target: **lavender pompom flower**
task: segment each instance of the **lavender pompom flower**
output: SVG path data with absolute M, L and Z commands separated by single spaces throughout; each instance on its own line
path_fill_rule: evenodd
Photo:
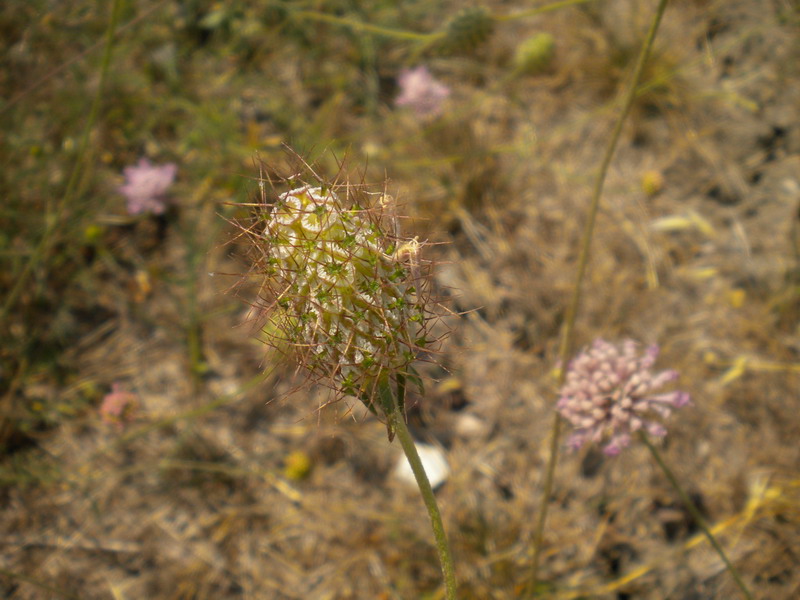
M 435 79 L 424 65 L 411 69 L 403 69 L 398 76 L 398 84 L 401 92 L 394 102 L 398 106 L 406 106 L 414 110 L 418 118 L 425 119 L 437 116 L 442 113 L 444 101 L 450 96 L 450 89 Z
M 118 430 L 122 430 L 125 424 L 133 420 L 138 403 L 138 399 L 137 395 L 126 390 L 122 384 L 117 382 L 113 383 L 111 392 L 105 395 L 98 411 L 103 422 L 115 426 Z
M 177 173 L 177 167 L 173 162 L 162 165 L 154 165 L 146 158 L 141 158 L 137 165 L 125 167 L 123 171 L 126 179 L 125 184 L 119 187 L 119 192 L 127 198 L 127 210 L 130 215 L 149 214 L 159 215 L 164 213 L 168 205 L 166 193 L 174 181 Z
M 650 371 L 659 353 L 658 345 L 651 345 L 640 356 L 637 343 L 628 339 L 618 346 L 599 339 L 571 361 L 556 409 L 575 429 L 567 442 L 574 450 L 586 443 L 605 443 L 603 450 L 606 455 L 614 456 L 630 444 L 631 434 L 641 430 L 654 437 L 664 437 L 668 431 L 660 421 L 652 420 L 653 414 L 663 419 L 668 418 L 673 410 L 687 405 L 690 401 L 688 393 L 680 391 L 653 393 L 662 386 L 677 379 L 678 373 L 672 369 L 654 373 Z

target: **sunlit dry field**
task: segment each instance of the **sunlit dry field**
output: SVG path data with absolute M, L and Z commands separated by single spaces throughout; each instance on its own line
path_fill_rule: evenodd
M 251 239 L 240 234 L 256 203 L 273 201 L 289 187 L 258 185 L 265 172 L 311 176 L 299 156 L 324 180 L 363 182 L 392 197 L 402 235 L 422 242 L 421 255 L 434 263 L 432 289 L 442 306 L 436 332 L 443 343 L 417 364 L 426 385 L 408 397 L 408 424 L 417 439 L 440 449 L 450 470 L 436 492 L 456 564 L 459 599 L 520 599 L 527 589 L 558 392 L 558 355 L 593 187 L 657 1 L 593 0 L 549 4 L 489 0 L 465 30 L 461 2 L 322 0 L 63 2 L 51 0 L 9 0 L 0 6 L 0 301 L 0 597 L 19 599 L 444 599 L 443 579 L 419 490 L 395 474 L 403 453 L 379 420 L 352 396 L 333 399 L 327 387 L 303 385 L 302 372 L 266 345 Z M 757 599 L 800 598 L 800 7 L 796 0 L 674 0 L 668 4 L 605 182 L 574 332 L 575 352 L 599 339 L 660 346 L 656 369 L 674 369 L 693 402 L 667 420 L 668 435 L 656 443 Z M 635 442 L 614 458 L 589 445 L 570 451 L 563 425 L 541 556 L 537 597 L 550 599 L 729 600 L 741 593 L 646 447 Z

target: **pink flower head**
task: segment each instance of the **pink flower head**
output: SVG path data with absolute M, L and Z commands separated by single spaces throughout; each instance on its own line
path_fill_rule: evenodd
M 131 421 L 138 402 L 138 397 L 134 394 L 125 390 L 120 383 L 116 382 L 112 384 L 112 391 L 103 398 L 101 405 L 99 409 L 100 416 L 103 422 L 114 426 L 118 429 L 122 429 L 125 423 Z
M 398 106 L 407 106 L 413 109 L 417 116 L 422 119 L 439 115 L 442 111 L 444 101 L 450 94 L 450 89 L 446 86 L 433 78 L 426 66 L 420 66 L 413 69 L 403 69 L 398 76 L 398 84 L 401 92 L 394 102 Z
M 652 413 L 665 420 L 674 410 L 690 403 L 689 394 L 681 391 L 653 394 L 656 389 L 678 378 L 678 373 L 672 369 L 653 374 L 650 370 L 660 350 L 657 345 L 649 346 L 641 356 L 637 352 L 638 344 L 630 339 L 617 346 L 599 339 L 571 361 L 557 407 L 560 414 L 576 428 L 567 443 L 576 450 L 585 443 L 605 443 L 603 450 L 606 455 L 614 456 L 630 444 L 632 433 L 642 430 L 653 436 L 664 437 L 668 431 L 659 421 L 650 420 Z
M 125 184 L 119 187 L 119 191 L 126 197 L 128 214 L 135 215 L 149 213 L 158 215 L 164 213 L 168 205 L 166 193 L 176 177 L 177 167 L 173 162 L 160 166 L 151 164 L 147 158 L 141 158 L 136 166 L 125 167 L 123 171 L 126 179 Z

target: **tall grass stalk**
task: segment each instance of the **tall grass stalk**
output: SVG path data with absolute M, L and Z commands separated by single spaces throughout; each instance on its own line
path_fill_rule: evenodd
M 637 94 L 637 88 L 668 1 L 660 0 L 641 50 L 632 76 L 625 93 L 623 106 L 612 133 L 596 178 L 581 242 L 580 254 L 573 292 L 566 316 L 559 349 L 559 387 L 564 384 L 566 373 L 566 364 L 573 350 L 575 320 L 580 306 L 582 288 L 590 253 L 595 222 L 608 169 L 615 152 L 626 119 Z M 548 461 L 546 467 L 544 483 L 532 541 L 532 562 L 527 590 L 529 598 L 535 596 L 539 578 L 539 568 L 544 530 L 558 456 L 561 421 L 561 415 L 554 411 L 554 418 L 551 432 Z
M 61 224 L 67 208 L 73 201 L 77 193 L 84 167 L 89 161 L 91 154 L 89 142 L 91 132 L 98 115 L 108 73 L 110 68 L 116 30 L 122 6 L 122 0 L 114 0 L 108 25 L 106 31 L 106 42 L 101 64 L 99 81 L 81 138 L 77 159 L 70 174 L 66 190 L 53 209 L 48 205 L 45 220 L 45 227 L 41 237 L 22 270 L 15 278 L 15 282 L 0 311 L 0 323 L 5 321 L 31 276 L 54 243 L 56 232 Z
M 358 32 L 368 33 L 383 37 L 423 43 L 425 48 L 442 39 L 446 34 L 442 31 L 436 31 L 428 33 L 421 33 L 385 27 L 368 23 L 351 18 L 338 16 L 313 10 L 295 10 L 289 13 L 293 19 L 321 22 L 342 26 Z M 539 7 L 505 15 L 492 15 L 493 20 L 499 22 L 514 21 L 543 14 L 572 6 L 593 2 L 596 0 L 559 0 Z

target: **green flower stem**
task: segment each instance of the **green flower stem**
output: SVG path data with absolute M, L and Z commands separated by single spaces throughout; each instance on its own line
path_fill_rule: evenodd
M 678 481 L 671 469 L 667 466 L 658 450 L 652 443 L 644 431 L 639 431 L 640 437 L 649 450 L 671 484 L 678 494 L 681 500 L 695 521 L 700 527 L 726 566 L 731 575 L 747 600 L 754 599 L 738 571 L 730 561 L 708 526 L 695 504 L 690 498 Z
M 559 349 L 559 359 L 560 365 L 558 381 L 559 388 L 564 383 L 566 374 L 566 365 L 572 352 L 575 321 L 580 306 L 582 286 L 588 262 L 596 218 L 607 172 L 621 134 L 623 126 L 637 93 L 637 88 L 668 0 L 660 0 L 648 33 L 641 50 L 632 77 L 625 94 L 623 107 L 613 130 L 594 185 L 591 201 L 581 242 L 581 248 L 573 293 L 567 312 Z M 556 412 L 551 432 L 550 450 L 541 499 L 532 542 L 532 560 L 528 591 L 528 597 L 535 597 L 538 580 L 538 572 L 549 501 L 552 491 L 555 470 L 558 454 L 561 416 Z
M 385 37 L 415 41 L 426 41 L 439 34 L 419 33 L 415 32 L 393 29 L 375 25 L 349 18 L 341 17 L 329 14 L 311 10 L 299 10 L 291 13 L 292 17 L 299 20 L 310 20 L 329 23 L 347 27 L 355 31 L 371 33 Z
M 561 0 L 549 4 L 507 15 L 495 17 L 496 21 L 511 21 L 539 15 L 575 5 L 584 4 L 595 0 Z
M 425 471 L 413 440 L 405 422 L 404 412 L 398 408 L 403 404 L 404 388 L 404 382 L 402 378 L 398 383 L 398 393 L 394 397 L 394 409 L 388 416 L 390 429 L 398 438 L 411 467 L 430 518 L 438 552 L 445 583 L 445 600 L 455 600 L 457 587 L 454 568 L 450 550 L 441 516 L 433 490 Z
M 368 33 L 383 37 L 408 41 L 419 43 L 410 56 L 408 63 L 413 64 L 418 60 L 420 56 L 437 42 L 446 36 L 446 31 L 436 31 L 428 33 L 421 33 L 384 27 L 346 17 L 342 17 L 312 10 L 295 10 L 290 13 L 292 18 L 299 20 L 305 20 L 329 23 L 345 27 L 354 31 Z M 591 2 L 595 0 L 558 0 L 558 1 L 531 9 L 512 14 L 492 17 L 496 22 L 513 21 L 534 16 L 572 6 Z

